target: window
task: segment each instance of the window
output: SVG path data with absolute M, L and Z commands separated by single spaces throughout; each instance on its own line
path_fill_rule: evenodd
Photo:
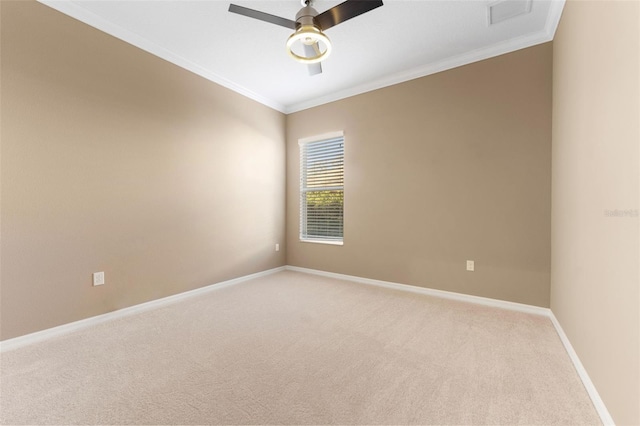
M 342 131 L 331 134 L 300 140 L 300 241 L 336 244 L 342 245 L 343 241 L 344 172 L 344 137 Z

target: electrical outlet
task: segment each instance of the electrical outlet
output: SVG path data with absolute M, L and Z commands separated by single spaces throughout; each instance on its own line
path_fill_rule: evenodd
M 279 252 L 280 248 L 279 244 L 277 242 L 275 245 L 275 251 L 278 252 Z
M 466 263 L 466 270 L 469 271 L 474 271 L 475 267 L 474 262 L 473 260 L 467 260 Z
M 95 272 L 97 273 L 93 273 L 93 286 L 96 286 L 105 284 L 105 273 L 103 272 Z

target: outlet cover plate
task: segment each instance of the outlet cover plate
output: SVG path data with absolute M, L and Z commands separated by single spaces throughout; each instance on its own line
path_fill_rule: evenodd
M 105 284 L 105 273 L 103 272 L 96 272 L 94 273 L 93 274 L 93 286 L 96 286 Z

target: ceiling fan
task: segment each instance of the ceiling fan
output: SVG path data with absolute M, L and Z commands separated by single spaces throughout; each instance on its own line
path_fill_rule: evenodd
M 308 65 L 310 76 L 322 73 L 321 61 L 327 58 L 332 49 L 330 41 L 323 31 L 343 22 L 383 5 L 382 0 L 348 0 L 320 14 L 313 7 L 313 0 L 301 0 L 302 7 L 295 17 L 295 21 L 230 3 L 229 12 L 235 13 L 285 27 L 295 31 L 288 39 L 286 45 L 287 51 L 292 58 Z

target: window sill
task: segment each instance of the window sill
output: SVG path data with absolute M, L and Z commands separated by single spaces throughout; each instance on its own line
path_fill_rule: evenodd
M 312 243 L 330 245 L 343 246 L 343 241 L 319 240 L 321 239 L 300 239 L 300 242 L 307 243 Z

